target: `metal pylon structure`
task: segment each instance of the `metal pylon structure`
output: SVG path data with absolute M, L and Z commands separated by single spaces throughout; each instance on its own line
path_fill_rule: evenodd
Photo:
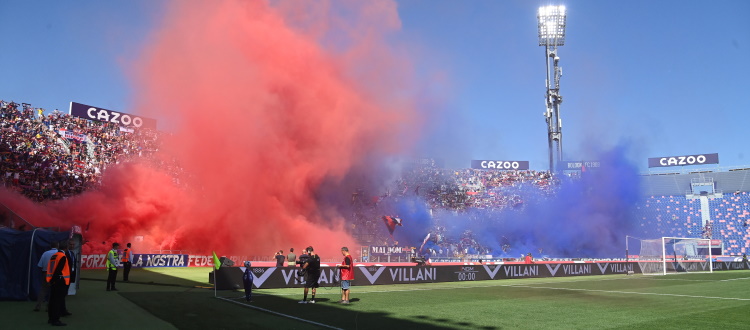
M 564 45 L 565 39 L 566 13 L 564 6 L 545 6 L 539 8 L 538 17 L 539 45 L 545 47 L 546 73 L 546 110 L 544 114 L 547 125 L 547 129 L 549 150 L 549 167 L 551 172 L 556 171 L 557 164 L 563 159 L 562 134 L 562 125 L 560 113 L 560 105 L 562 102 L 562 97 L 560 94 L 560 79 L 562 75 L 562 69 L 559 65 L 558 46 Z

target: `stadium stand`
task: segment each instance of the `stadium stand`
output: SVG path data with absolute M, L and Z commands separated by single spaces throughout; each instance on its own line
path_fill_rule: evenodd
M 739 255 L 750 250 L 750 231 L 748 231 L 748 223 L 750 212 L 750 195 L 746 192 L 740 192 L 731 194 L 725 194 L 723 198 L 709 199 L 709 205 L 712 215 L 713 239 L 721 239 L 724 243 L 724 254 L 731 255 Z
M 735 167 L 721 168 L 713 167 L 707 170 L 683 173 L 668 173 L 646 174 L 642 175 L 643 185 L 646 194 L 650 196 L 677 195 L 685 194 L 690 188 L 691 180 L 710 176 L 724 192 L 750 191 L 750 169 L 743 167 Z
M 750 251 L 750 231 L 748 227 L 750 219 L 750 194 L 745 191 L 737 191 L 718 198 L 708 198 L 708 207 L 709 219 L 704 225 L 701 212 L 703 207 L 699 199 L 689 199 L 684 195 L 654 196 L 648 196 L 642 204 L 638 205 L 636 213 L 639 221 L 639 233 L 642 237 L 655 238 L 667 236 L 672 237 L 689 237 L 718 239 L 722 241 L 725 255 L 739 255 Z M 690 178 L 678 178 L 689 185 Z M 738 177 L 744 177 L 747 173 L 735 172 Z
M 702 234 L 703 227 L 701 223 L 700 204 L 698 200 L 689 200 L 684 196 L 650 196 L 640 205 L 636 207 L 639 220 L 640 234 L 646 237 L 661 237 L 665 236 L 678 237 L 695 237 Z
M 4 186 L 39 202 L 69 197 L 97 187 L 107 166 L 136 158 L 150 160 L 163 169 L 169 169 L 178 183 L 181 171 L 176 162 L 165 163 L 151 157 L 159 148 L 164 133 L 144 128 L 124 128 L 114 124 L 85 120 L 55 110 L 45 115 L 42 108 L 33 108 L 30 104 L 0 101 L 0 177 Z M 738 255 L 750 250 L 750 232 L 747 225 L 750 220 L 750 168 L 732 168 L 725 170 L 711 168 L 695 172 L 654 173 L 642 176 L 642 184 L 645 197 L 636 207 L 637 235 L 649 238 L 666 236 L 722 239 L 725 254 Z M 352 194 L 353 216 L 351 230 L 363 243 L 388 245 L 390 234 L 378 220 L 401 199 L 415 197 L 423 199 L 431 210 L 447 210 L 460 213 L 470 210 L 484 210 L 521 209 L 525 207 L 523 197 L 517 188 L 523 185 L 537 188 L 543 197 L 553 195 L 559 188 L 561 178 L 546 171 L 512 171 L 440 168 L 433 162 L 413 163 L 385 193 L 375 193 L 359 190 Z M 426 229 L 448 254 L 485 253 L 488 249 L 477 243 L 472 232 L 465 232 L 456 237 L 448 237 L 436 211 L 434 228 Z M 721 190 L 710 198 L 689 197 L 692 182 L 708 178 Z M 7 225 L 11 222 L 9 218 L 2 221 Z
M 114 124 L 83 120 L 55 110 L 46 116 L 42 108 L 33 108 L 30 104 L 0 101 L 0 139 L 1 175 L 4 186 L 39 202 L 69 197 L 96 187 L 100 182 L 102 172 L 108 164 L 118 163 L 134 156 L 145 157 L 152 155 L 159 148 L 159 133 L 154 130 L 137 128 L 133 129 L 122 128 Z

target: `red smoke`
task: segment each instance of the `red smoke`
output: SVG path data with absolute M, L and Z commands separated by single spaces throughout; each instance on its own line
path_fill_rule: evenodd
M 357 4 L 343 3 L 335 10 L 326 2 L 304 3 L 297 0 L 272 6 L 267 1 L 170 1 L 161 27 L 156 31 L 132 71 L 136 108 L 128 111 L 158 118 L 160 127 L 174 134 L 166 140 L 160 157 L 177 159 L 189 177 L 181 179 L 188 187 L 179 186 L 165 173 L 137 164 L 111 167 L 105 174 L 102 188 L 65 201 L 48 204 L 44 209 L 19 206 L 42 225 L 53 224 L 91 226 L 87 236 L 92 242 L 88 251 L 104 250 L 101 241 L 132 241 L 135 235 L 144 235 L 139 252 L 147 248 L 183 249 L 195 253 L 209 253 L 271 256 L 275 250 L 313 245 L 324 258 L 337 257 L 339 247 L 356 245 L 344 229 L 348 217 L 320 203 L 317 194 L 322 182 L 338 182 L 373 156 L 396 154 L 411 146 L 416 114 L 408 94 L 411 65 L 384 43 L 387 34 L 401 27 L 393 1 L 369 1 Z M 353 191 L 341 188 L 340 195 L 350 196 Z

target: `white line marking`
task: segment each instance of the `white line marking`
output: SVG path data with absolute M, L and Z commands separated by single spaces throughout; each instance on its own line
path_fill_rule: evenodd
M 703 296 L 699 296 L 676 294 L 659 293 L 641 292 L 617 291 L 606 290 L 588 289 L 560 288 L 548 287 L 539 287 L 520 285 L 506 285 L 504 286 L 511 287 L 542 289 L 560 290 L 577 291 L 597 292 L 612 293 L 631 294 L 646 295 L 671 296 L 697 298 L 717 299 L 724 300 L 729 300 L 750 301 L 750 298 L 739 298 L 723 297 Z
M 722 281 L 728 281 L 741 280 L 750 279 L 750 277 L 746 277 L 744 278 L 737 278 L 731 279 L 719 280 Z
M 281 313 L 266 309 L 251 305 L 221 297 L 216 298 L 254 309 L 273 314 L 289 318 L 308 323 L 327 328 L 334 329 L 343 330 L 343 329 L 324 324 L 309 320 L 304 319 L 297 317 Z
M 669 278 L 662 278 L 650 277 L 646 277 L 642 279 L 654 280 L 669 281 L 669 280 L 674 281 L 687 281 L 706 282 L 714 282 L 718 280 L 697 280 L 687 279 L 683 279 L 673 278 L 675 279 Z
M 485 285 L 450 286 L 448 287 L 426 288 L 400 289 L 382 290 L 355 291 L 359 294 L 374 293 L 405 292 L 441 290 L 461 289 L 482 288 L 487 288 L 505 286 L 512 286 L 512 284 L 499 284 Z M 614 280 L 621 280 L 632 279 L 632 277 L 627 278 L 613 278 L 591 279 L 587 279 L 563 281 L 541 282 L 532 283 L 535 285 L 542 284 L 557 284 L 564 283 L 587 282 L 609 281 Z M 299 293 L 266 293 L 266 295 L 283 296 L 288 296 L 299 295 Z M 339 296 L 340 292 L 322 292 L 318 291 L 317 295 L 328 294 L 335 294 Z M 489 280 L 485 281 L 475 281 L 474 283 L 498 281 L 506 281 L 504 280 Z M 471 282 L 462 282 L 461 283 L 467 284 Z M 432 283 L 420 283 L 426 285 Z M 448 283 L 447 281 L 442 283 Z M 256 296 L 256 293 L 252 294 Z
M 404 292 L 461 289 L 481 288 L 502 287 L 518 287 L 539 288 L 558 289 L 549 287 L 532 287 L 525 284 L 495 284 L 491 285 L 479 285 L 455 286 L 432 288 L 421 288 L 403 289 L 381 290 L 355 291 L 358 294 L 379 293 Z M 561 281 L 539 282 L 533 283 L 533 285 L 548 284 L 561 284 L 581 282 L 591 282 L 621 280 L 666 280 L 689 281 L 714 282 L 718 280 L 701 280 L 679 279 L 670 279 L 650 277 L 636 277 L 623 275 L 623 276 L 615 278 L 587 279 Z M 690 297 L 703 298 L 722 299 L 750 301 L 750 299 L 742 298 L 731 298 L 703 296 L 697 296 L 670 294 L 647 293 L 619 291 L 589 290 L 590 291 L 596 291 L 618 293 L 647 294 L 656 295 L 666 295 Z M 267 293 L 267 295 L 284 296 L 290 296 L 297 295 L 300 293 Z M 339 292 L 318 292 L 317 295 L 328 294 L 339 294 Z M 750 279 L 750 277 L 742 278 L 722 280 L 717 281 L 726 281 L 742 279 Z M 490 280 L 481 282 L 500 281 L 506 281 L 504 280 Z M 584 291 L 587 289 L 566 289 L 569 290 L 580 290 Z M 470 282 L 461 282 L 466 284 Z

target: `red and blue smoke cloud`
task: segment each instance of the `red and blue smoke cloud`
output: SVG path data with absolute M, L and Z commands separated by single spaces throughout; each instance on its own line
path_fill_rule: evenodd
M 129 242 L 136 236 L 144 236 L 139 249 L 179 249 L 197 253 L 215 250 L 221 254 L 270 255 L 277 250 L 312 245 L 325 255 L 336 256 L 340 247 L 355 244 L 344 228 L 348 215 L 338 212 L 336 193 L 349 197 L 354 188 L 353 173 L 380 173 L 381 167 L 369 161 L 408 150 L 419 129 L 415 107 L 409 95 L 412 69 L 409 60 L 387 44 L 385 37 L 401 28 L 394 1 L 341 2 L 335 9 L 327 2 L 283 2 L 226 0 L 222 1 L 170 1 L 160 27 L 152 34 L 138 61 L 128 68 L 135 90 L 133 112 L 157 118 L 170 133 L 157 157 L 176 160 L 188 175 L 180 186 L 166 173 L 138 163 L 112 166 L 105 172 L 102 187 L 70 199 L 40 206 L 21 200 L 7 202 L 37 226 L 90 225 L 88 251 L 101 251 L 112 241 Z

